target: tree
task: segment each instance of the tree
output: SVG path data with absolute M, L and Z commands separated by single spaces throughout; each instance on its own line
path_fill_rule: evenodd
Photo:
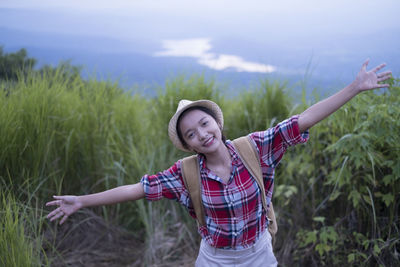
M 29 58 L 27 55 L 27 51 L 23 48 L 18 51 L 14 53 L 3 53 L 3 48 L 1 45 L 0 50 L 0 80 L 17 80 L 19 75 L 25 75 L 34 68 L 37 61 L 33 58 Z

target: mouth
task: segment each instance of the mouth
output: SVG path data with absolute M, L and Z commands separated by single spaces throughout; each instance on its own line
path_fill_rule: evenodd
M 203 144 L 203 146 L 207 147 L 211 146 L 214 142 L 215 138 L 213 137 L 211 137 L 207 139 Z

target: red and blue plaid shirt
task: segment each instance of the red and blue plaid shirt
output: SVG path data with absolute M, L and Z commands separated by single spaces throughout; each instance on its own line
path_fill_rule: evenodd
M 198 156 L 201 176 L 202 198 L 206 220 L 206 226 L 201 226 L 198 230 L 203 239 L 211 246 L 219 248 L 241 249 L 246 248 L 255 243 L 265 230 L 267 226 L 265 212 L 262 207 L 262 200 L 256 180 L 250 175 L 234 148 L 231 141 L 227 140 L 226 145 L 231 156 L 232 162 L 231 175 L 226 185 L 220 178 L 207 168 L 206 158 L 202 154 Z M 273 193 L 274 176 L 275 168 L 280 161 L 287 147 L 306 142 L 308 138 L 308 132 L 300 133 L 298 125 L 298 116 L 294 116 L 267 130 L 249 134 L 258 150 L 264 181 L 265 190 L 267 198 L 267 204 L 269 204 Z M 162 198 L 175 199 L 186 207 L 192 217 L 196 217 L 188 191 L 183 183 L 181 169 L 181 161 L 177 161 L 171 168 L 153 175 L 144 175 L 141 180 L 147 200 L 155 201 Z

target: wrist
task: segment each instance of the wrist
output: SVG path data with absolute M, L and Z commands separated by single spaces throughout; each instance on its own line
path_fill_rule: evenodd
M 363 90 L 360 90 L 360 89 L 356 82 L 355 81 L 353 82 L 346 87 L 345 88 L 346 92 L 351 96 L 349 97 L 353 97 L 360 93 Z
M 359 84 L 357 80 L 354 81 L 350 84 L 347 86 L 347 88 L 349 92 L 350 93 L 354 95 L 352 96 L 354 96 L 361 92 L 362 90 L 360 88 Z
M 84 202 L 82 198 L 84 196 L 77 196 L 76 199 L 76 204 L 78 208 L 78 209 L 85 208 L 86 206 L 85 207 Z

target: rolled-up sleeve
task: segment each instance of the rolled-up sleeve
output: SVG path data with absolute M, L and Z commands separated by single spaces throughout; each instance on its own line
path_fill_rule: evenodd
M 251 133 L 249 136 L 254 142 L 259 153 L 261 161 L 265 164 L 271 167 L 275 168 L 281 159 L 287 148 L 287 147 L 306 142 L 310 136 L 308 131 L 301 133 L 298 124 L 298 119 L 299 115 L 295 115 L 290 118 L 283 121 L 277 124 L 276 126 L 263 131 Z
M 186 207 L 191 215 L 195 217 L 192 203 L 190 199 L 189 193 L 184 185 L 182 176 L 181 171 L 181 161 L 178 161 L 172 166 L 166 170 L 153 175 L 149 175 L 147 174 L 142 177 L 140 181 L 143 187 L 145 194 L 145 198 L 150 201 L 156 201 L 165 198 L 175 200 L 177 201 Z
M 147 174 L 142 177 L 140 182 L 143 186 L 145 194 L 146 199 L 152 201 L 160 200 L 162 198 L 174 199 L 179 200 L 181 194 L 183 190 L 183 185 L 182 180 L 180 177 L 180 162 L 178 161 L 172 166 L 166 170 L 153 175 L 149 175 Z

